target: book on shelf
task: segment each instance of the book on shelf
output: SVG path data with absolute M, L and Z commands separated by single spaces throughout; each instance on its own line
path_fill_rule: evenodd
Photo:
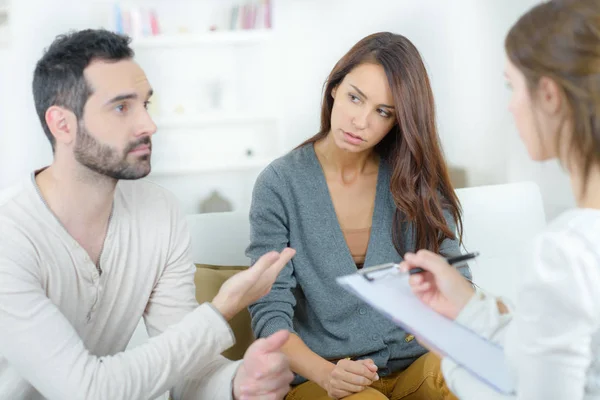
M 249 2 L 242 4 L 232 6 L 230 12 L 230 22 L 229 26 L 231 30 L 272 29 L 272 4 L 271 0 L 257 0 L 259 1 Z
M 254 0 L 250 1 L 239 2 L 230 7 L 222 9 L 224 13 L 223 15 L 228 21 L 222 26 L 216 23 L 209 24 L 205 32 L 219 31 L 264 30 L 272 28 L 272 0 Z M 140 38 L 161 35 L 165 33 L 161 28 L 159 11 L 151 7 L 124 5 L 120 3 L 115 3 L 113 13 L 113 28 L 115 32 L 125 34 L 134 38 Z M 179 30 L 187 32 L 194 32 L 193 28 L 182 26 Z

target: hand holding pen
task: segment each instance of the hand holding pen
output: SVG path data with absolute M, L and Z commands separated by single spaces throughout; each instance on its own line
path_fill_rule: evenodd
M 454 267 L 458 267 L 466 265 L 466 262 L 479 256 L 479 252 L 472 252 L 474 253 L 469 253 L 452 257 L 449 257 L 445 259 L 449 265 Z M 416 267 L 408 270 L 409 275 L 413 275 L 419 273 L 425 272 L 425 269 L 420 267 Z
M 411 274 L 409 282 L 413 291 L 418 298 L 437 312 L 454 320 L 475 293 L 473 286 L 463 277 L 457 269 L 452 267 L 463 264 L 467 260 L 475 258 L 478 254 L 474 253 L 446 259 L 438 254 L 425 250 L 421 250 L 416 253 L 406 253 L 403 261 L 400 265 L 400 270 Z

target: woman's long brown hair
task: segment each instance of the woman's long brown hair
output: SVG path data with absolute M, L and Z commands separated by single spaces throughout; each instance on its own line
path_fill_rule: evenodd
M 386 160 L 392 169 L 390 189 L 396 205 L 396 209 L 392 231 L 394 245 L 401 256 L 406 252 L 424 248 L 439 253 L 441 243 L 447 238 L 454 239 L 458 236 L 462 241 L 462 221 L 460 204 L 452 186 L 441 148 L 436 126 L 434 101 L 429 78 L 425 66 L 417 49 L 406 37 L 388 32 L 371 34 L 360 41 L 335 65 L 325 84 L 322 104 L 320 132 L 299 146 L 316 142 L 326 137 L 331 129 L 331 115 L 334 102 L 331 91 L 339 85 L 347 74 L 360 64 L 367 63 L 379 64 L 384 68 L 395 103 L 397 123 L 375 148 L 380 157 Z M 404 248 L 406 234 L 413 234 L 415 249 Z M 444 212 L 448 213 L 457 225 L 457 234 L 449 228 Z M 403 231 L 403 225 L 406 221 L 412 223 L 412 231 Z

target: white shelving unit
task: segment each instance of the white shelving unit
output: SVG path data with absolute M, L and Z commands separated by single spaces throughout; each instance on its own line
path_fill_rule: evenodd
M 179 199 L 185 213 L 199 212 L 201 203 L 215 191 L 230 201 L 234 209 L 248 207 L 255 179 L 266 166 L 283 153 L 280 104 L 277 99 L 279 89 L 273 80 L 277 73 L 276 41 L 272 29 L 208 30 L 208 23 L 213 10 L 225 7 L 221 0 L 193 0 L 178 9 L 164 7 L 162 2 L 148 0 L 147 7 L 155 7 L 163 33 L 155 36 L 133 37 L 131 44 L 136 54 L 136 61 L 142 66 L 155 92 L 151 107 L 152 117 L 158 128 L 154 143 L 152 171 L 147 178 L 172 191 Z M 201 16 L 197 23 L 189 20 L 192 14 Z
M 257 113 L 212 112 L 193 116 L 153 117 L 154 121 L 160 129 L 174 129 L 197 128 L 205 128 L 214 125 L 232 125 L 241 124 L 264 123 L 276 123 L 277 119 L 275 116 Z
M 148 48 L 176 48 L 215 45 L 241 45 L 254 44 L 269 41 L 272 37 L 272 32 L 269 30 L 241 30 L 239 31 L 219 31 L 196 34 L 189 33 L 175 34 L 169 34 L 136 38 L 132 42 L 132 46 L 137 49 Z
M 230 172 L 256 170 L 260 170 L 266 167 L 274 159 L 270 158 L 256 158 L 254 159 L 245 159 L 233 162 L 223 162 L 204 165 L 181 168 L 153 168 L 150 176 L 161 177 L 204 174 L 214 172 Z

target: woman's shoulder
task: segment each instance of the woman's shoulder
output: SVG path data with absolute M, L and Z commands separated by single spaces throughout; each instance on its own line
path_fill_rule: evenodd
M 558 241 L 571 238 L 587 241 L 593 243 L 598 243 L 600 240 L 600 210 L 576 208 L 564 212 L 551 222 L 541 236 L 543 238 L 551 237 L 559 239 Z
M 600 250 L 597 245 L 600 241 L 600 210 L 573 209 L 565 212 L 550 223 L 547 227 L 537 238 L 535 250 L 535 257 L 541 267 L 543 275 L 557 277 L 559 272 L 570 275 L 578 271 L 588 275 L 592 274 L 598 278 L 594 281 L 600 283 Z M 551 270 L 552 274 L 547 273 Z
M 287 180 L 294 179 L 306 179 L 314 174 L 317 161 L 313 149 L 312 144 L 308 144 L 294 149 L 282 156 L 276 159 L 269 164 L 261 174 L 261 178 L 266 179 L 283 179 Z
M 576 209 L 567 211 L 550 223 L 544 232 L 538 236 L 534 252 L 533 264 L 525 271 L 521 291 L 528 294 L 520 301 L 558 302 L 568 308 L 570 313 L 575 313 L 580 317 L 586 317 L 595 327 L 600 321 L 600 293 L 597 288 L 600 283 L 600 251 L 597 245 L 600 235 L 598 231 L 600 224 L 600 211 Z

